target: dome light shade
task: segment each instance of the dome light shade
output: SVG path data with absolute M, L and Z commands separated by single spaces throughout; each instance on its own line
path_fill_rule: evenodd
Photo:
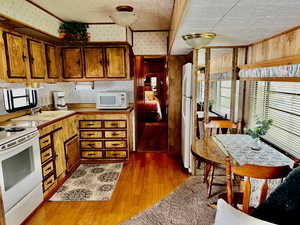
M 127 27 L 134 23 L 136 21 L 137 17 L 136 13 L 134 12 L 133 11 L 133 7 L 129 6 L 119 6 L 115 8 L 117 9 L 117 11 L 113 13 L 110 17 L 113 21 L 114 22 L 119 25 Z
M 190 33 L 192 34 L 183 35 L 182 37 L 185 42 L 191 47 L 195 49 L 198 49 L 207 45 L 215 38 L 216 34 L 214 33 Z

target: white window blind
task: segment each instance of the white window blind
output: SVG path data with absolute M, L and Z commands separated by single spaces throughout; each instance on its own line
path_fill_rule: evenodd
M 214 83 L 213 88 L 212 99 L 214 103 L 213 106 L 213 111 L 223 116 L 227 116 L 228 119 L 230 115 L 231 89 L 231 81 L 229 80 L 227 81 L 217 81 L 212 83 Z
M 273 125 L 264 138 L 284 150 L 297 157 L 300 157 L 300 83 L 294 82 L 253 82 L 251 89 L 250 103 L 251 105 L 251 117 L 249 122 L 249 126 L 252 127 L 255 125 L 256 117 L 260 119 L 273 119 Z

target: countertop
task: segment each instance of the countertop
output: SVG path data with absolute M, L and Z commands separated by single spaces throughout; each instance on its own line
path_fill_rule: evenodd
M 67 111 L 44 111 L 43 110 L 42 114 L 37 114 L 33 116 L 27 115 L 15 118 L 2 123 L 0 123 L 0 126 L 8 126 L 29 127 L 33 127 L 42 128 L 66 118 L 76 114 L 84 114 L 107 113 L 130 113 L 133 109 L 133 104 L 130 104 L 128 108 L 126 109 L 116 109 L 100 110 L 93 107 L 95 105 L 87 104 L 70 104 Z M 44 117 L 43 112 L 49 112 L 50 115 L 45 116 Z M 51 112 L 55 112 L 53 113 L 52 114 L 54 115 L 51 115 Z

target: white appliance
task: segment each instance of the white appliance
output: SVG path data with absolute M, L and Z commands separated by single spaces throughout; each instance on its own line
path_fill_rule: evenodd
M 126 92 L 120 92 L 115 91 L 111 92 L 97 92 L 96 95 L 96 108 L 101 109 L 124 109 L 128 108 L 128 97 Z
M 36 128 L 19 128 L 15 127 L 9 128 L 4 128 L 0 127 L 0 184 L 5 214 L 6 225 L 19 225 L 34 211 L 43 200 L 42 177 L 41 160 L 40 155 L 39 138 L 39 134 Z
M 63 91 L 54 91 L 53 93 L 54 107 L 55 109 L 60 110 L 67 110 L 67 106 L 65 100 L 65 92 Z
M 192 112 L 192 64 L 188 63 L 183 66 L 183 71 L 182 92 L 182 124 L 181 122 L 182 136 L 181 147 L 183 163 L 184 167 L 188 169 L 191 173 L 191 168 L 192 156 L 191 152 L 192 136 L 192 120 L 191 116 Z

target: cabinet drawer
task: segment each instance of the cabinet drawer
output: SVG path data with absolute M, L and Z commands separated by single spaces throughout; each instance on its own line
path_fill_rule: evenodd
M 42 170 L 43 174 L 43 177 L 45 177 L 49 174 L 54 171 L 54 164 L 52 160 L 51 162 L 50 162 L 44 166 L 43 166 Z
M 40 147 L 41 149 L 51 144 L 51 136 L 49 135 L 46 136 L 40 139 Z
M 81 152 L 82 158 L 101 158 L 103 157 L 103 153 L 100 151 L 83 151 Z
M 105 131 L 104 133 L 104 137 L 107 138 L 126 138 L 126 131 Z
M 100 131 L 80 131 L 80 137 L 82 138 L 91 139 L 98 138 L 102 138 L 102 132 Z
M 105 141 L 105 148 L 111 149 L 116 148 L 126 148 L 127 146 L 127 142 L 125 141 Z
M 109 158 L 126 158 L 127 156 L 127 151 L 106 151 L 106 157 Z
M 45 191 L 51 187 L 51 186 L 55 184 L 55 178 L 53 174 L 52 176 L 51 176 L 43 182 L 44 191 Z
M 80 144 L 80 148 L 83 149 L 99 149 L 103 148 L 103 144 L 102 141 L 81 141 Z
M 42 163 L 46 162 L 48 159 L 52 158 L 52 148 L 50 148 L 45 151 L 41 153 L 41 159 Z
M 126 128 L 126 121 L 104 121 L 104 127 L 107 128 Z
M 83 129 L 99 128 L 101 128 L 102 127 L 101 122 L 102 121 L 80 121 L 80 128 Z

